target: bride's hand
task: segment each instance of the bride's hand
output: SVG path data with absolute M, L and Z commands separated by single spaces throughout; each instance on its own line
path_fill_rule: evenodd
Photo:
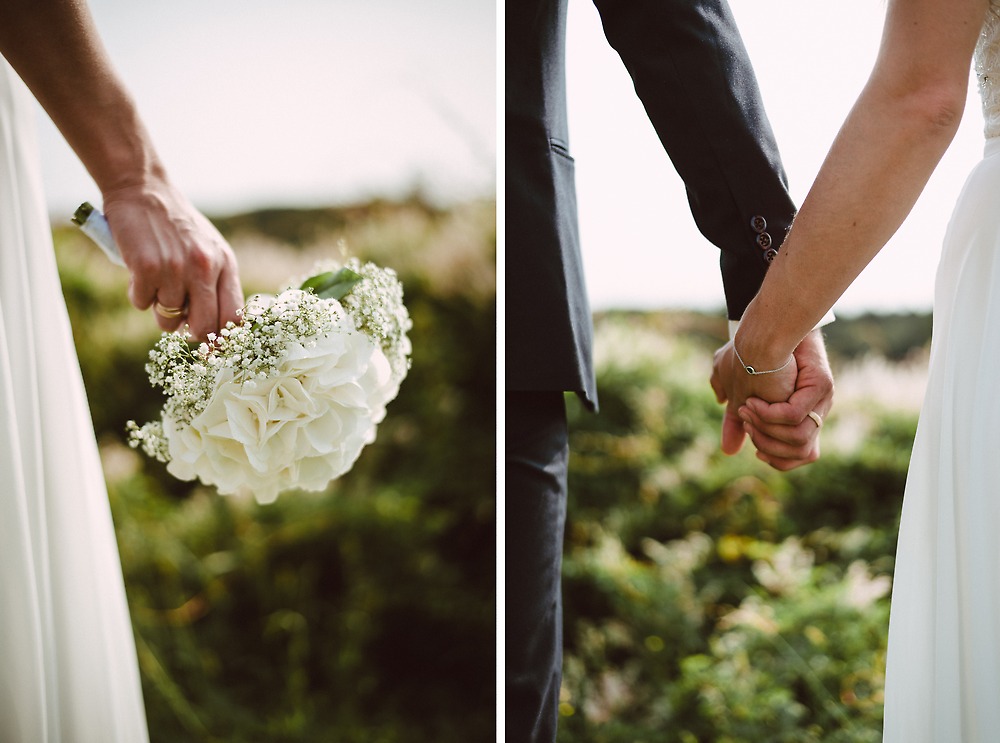
M 739 410 L 739 416 L 746 424 L 746 429 L 758 451 L 758 458 L 779 470 L 788 470 L 815 461 L 820 455 L 820 429 L 833 404 L 834 384 L 821 333 L 815 329 L 805 337 L 794 352 L 798 369 L 795 390 L 786 402 L 770 403 L 759 397 L 748 399 L 746 405 Z
M 237 311 L 244 301 L 235 258 L 229 245 L 210 222 L 198 211 L 168 181 L 153 180 L 138 185 L 122 187 L 103 194 L 104 210 L 116 242 L 130 273 L 129 299 L 141 311 L 153 306 L 156 321 L 163 330 L 175 330 L 186 321 L 193 336 L 203 340 L 211 332 L 216 332 L 229 321 L 237 321 Z
M 745 421 L 741 414 L 748 398 L 754 397 L 771 402 L 787 401 L 795 391 L 798 374 L 797 360 L 793 355 L 784 367 L 776 372 L 750 375 L 737 357 L 731 341 L 715 352 L 711 382 L 718 402 L 726 404 L 722 428 L 721 449 L 727 454 L 734 454 L 741 450 L 748 431 L 745 427 Z

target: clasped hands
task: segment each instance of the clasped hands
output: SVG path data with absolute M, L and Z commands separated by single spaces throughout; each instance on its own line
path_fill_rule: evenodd
M 717 350 L 714 357 L 711 383 L 718 402 L 726 404 L 722 428 L 721 448 L 726 455 L 738 453 L 748 435 L 757 450 L 756 457 L 778 470 L 787 471 L 816 460 L 820 453 L 819 436 L 822 422 L 832 406 L 833 380 L 820 330 L 812 330 L 800 343 L 787 367 L 772 374 L 749 374 L 734 352 L 732 340 Z

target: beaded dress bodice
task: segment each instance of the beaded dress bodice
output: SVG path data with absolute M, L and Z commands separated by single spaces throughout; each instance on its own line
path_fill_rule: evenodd
M 992 0 L 974 55 L 975 70 L 982 101 L 985 125 L 984 130 L 985 138 L 1000 137 L 1000 0 Z

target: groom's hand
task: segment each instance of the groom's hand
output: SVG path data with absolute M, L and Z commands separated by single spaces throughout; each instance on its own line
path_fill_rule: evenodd
M 832 406 L 833 380 L 820 331 L 814 330 L 807 335 L 794 351 L 796 372 L 792 388 L 785 401 L 771 402 L 778 399 L 771 393 L 765 396 L 755 392 L 741 396 L 740 387 L 746 388 L 746 380 L 739 377 L 738 372 L 747 373 L 741 367 L 732 365 L 731 344 L 727 344 L 716 353 L 712 382 L 718 401 L 727 403 L 727 411 L 723 422 L 722 449 L 731 455 L 741 447 L 744 434 L 749 434 L 757 450 L 757 457 L 779 470 L 789 470 L 816 460 L 820 453 L 819 441 L 820 425 L 809 413 L 815 414 L 823 421 Z

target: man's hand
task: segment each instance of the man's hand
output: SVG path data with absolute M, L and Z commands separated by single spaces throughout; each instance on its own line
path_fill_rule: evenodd
M 832 405 L 833 381 L 820 331 L 814 330 L 808 334 L 794 351 L 794 362 L 781 372 L 765 375 L 749 375 L 736 359 L 730 342 L 715 353 L 711 384 L 719 402 L 727 404 L 722 431 L 722 451 L 734 455 L 742 446 L 745 435 L 749 435 L 758 450 L 757 457 L 777 469 L 785 471 L 815 461 L 819 456 L 819 425 L 809 414 L 814 413 L 824 420 Z

